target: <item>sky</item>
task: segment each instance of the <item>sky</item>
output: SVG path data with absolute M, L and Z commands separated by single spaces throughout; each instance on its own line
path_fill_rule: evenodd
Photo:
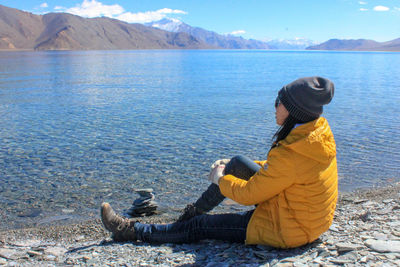
M 43 14 L 53 12 L 66 12 L 85 17 L 111 17 L 131 23 L 144 23 L 159 20 L 163 18 L 173 18 L 178 19 L 192 26 L 199 27 L 222 34 L 231 34 L 265 41 L 273 39 L 308 39 L 317 42 L 323 42 L 333 38 L 342 39 L 370 39 L 381 42 L 400 38 L 400 0 L 366 0 L 362 1 L 350 0 L 229 0 L 20 0 L 0 0 L 0 4 L 38 14 Z

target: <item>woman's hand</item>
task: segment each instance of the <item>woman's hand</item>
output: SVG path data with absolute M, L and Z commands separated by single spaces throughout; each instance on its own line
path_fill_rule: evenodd
M 211 182 L 217 185 L 219 185 L 219 181 L 220 179 L 224 174 L 225 165 L 217 165 L 217 166 L 213 168 L 208 178 Z
M 211 170 L 213 170 L 216 166 L 221 165 L 225 165 L 229 163 L 230 161 L 230 159 L 220 159 L 216 161 L 211 165 Z

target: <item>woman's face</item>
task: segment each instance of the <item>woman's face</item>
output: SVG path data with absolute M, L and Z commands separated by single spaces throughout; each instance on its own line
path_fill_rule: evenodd
M 275 118 L 276 116 L 276 121 L 277 125 L 282 126 L 284 123 L 286 119 L 289 115 L 289 113 L 285 107 L 282 103 L 279 103 L 276 107 Z

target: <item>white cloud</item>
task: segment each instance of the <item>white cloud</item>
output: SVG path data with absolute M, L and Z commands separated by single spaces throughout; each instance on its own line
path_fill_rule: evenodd
M 368 2 L 360 1 L 359 0 L 359 4 L 362 5 L 366 5 L 367 3 Z
M 78 4 L 74 7 L 70 8 L 66 8 L 61 6 L 56 6 L 54 9 L 57 11 L 61 11 L 84 17 L 88 17 L 90 18 L 103 16 L 113 18 L 124 21 L 130 23 L 145 23 L 160 20 L 167 17 L 171 14 L 187 14 L 187 12 L 181 10 L 166 8 L 160 9 L 155 11 L 139 12 L 138 13 L 126 12 L 123 7 L 117 4 L 111 5 L 106 5 L 102 3 L 95 0 L 83 0 L 82 4 Z
M 237 35 L 244 34 L 247 32 L 244 30 L 236 30 L 238 31 L 234 31 L 229 34 L 231 35 Z
M 45 2 L 41 4 L 40 7 L 43 8 L 47 8 L 48 6 L 49 5 Z
M 161 20 L 162 19 L 167 17 L 167 15 L 172 14 L 187 14 L 187 12 L 180 10 L 175 10 L 167 8 L 163 8 L 155 11 L 140 12 L 136 13 L 126 12 L 119 15 L 114 18 L 131 23 L 144 23 Z
M 372 9 L 375 11 L 389 11 L 389 8 L 385 6 L 376 6 Z
M 74 7 L 70 8 L 66 8 L 65 12 L 84 17 L 88 17 L 90 18 L 103 16 L 110 17 L 120 14 L 124 12 L 124 10 L 121 6 L 117 4 L 113 5 L 105 5 L 100 2 L 98 2 L 95 0 L 85 0 L 81 3 L 83 4 L 78 4 Z
M 365 8 L 361 8 L 358 10 L 363 11 L 367 11 L 369 10 Z
M 395 7 L 393 8 L 397 11 L 400 11 L 400 8 L 399 7 Z

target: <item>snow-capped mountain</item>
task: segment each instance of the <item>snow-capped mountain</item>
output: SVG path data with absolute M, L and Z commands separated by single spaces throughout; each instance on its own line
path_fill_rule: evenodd
M 172 18 L 168 19 L 165 18 L 163 19 L 155 22 L 147 23 L 144 25 L 149 26 L 172 32 L 179 32 L 181 31 L 180 28 L 184 23 L 177 19 Z
M 230 35 L 224 35 L 220 34 L 197 27 L 193 27 L 177 19 L 164 18 L 162 20 L 145 24 L 146 26 L 150 26 L 164 30 L 174 32 L 184 32 L 189 34 L 200 40 L 201 40 L 212 46 L 223 48 L 243 49 L 266 49 L 299 50 L 303 50 L 307 47 L 318 44 L 311 40 L 303 38 L 289 39 L 277 39 L 266 41 L 262 41 L 251 39 L 245 39 L 241 37 Z
M 187 33 L 191 35 L 197 39 L 217 48 L 236 49 L 269 49 L 269 46 L 264 42 L 250 39 L 250 40 L 235 36 L 229 35 L 223 35 L 197 27 L 193 27 L 178 20 L 166 18 L 159 21 L 148 23 L 144 25 L 149 26 L 161 29 L 174 32 L 182 32 Z
M 301 38 L 296 38 L 294 39 L 276 39 L 265 42 L 270 46 L 271 49 L 294 50 L 303 50 L 308 47 L 311 46 L 319 44 L 309 39 Z

